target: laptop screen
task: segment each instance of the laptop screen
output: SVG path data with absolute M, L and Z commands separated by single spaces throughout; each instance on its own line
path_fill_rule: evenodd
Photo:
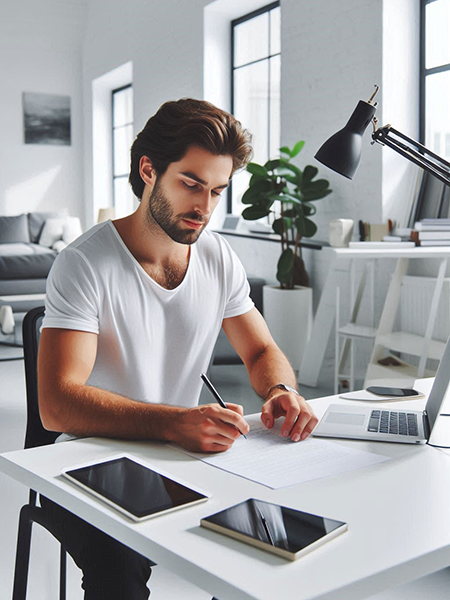
M 441 408 L 445 400 L 448 391 L 450 374 L 450 337 L 447 343 L 436 374 L 435 380 L 433 385 L 426 405 L 426 409 L 428 416 L 428 420 L 431 432 L 441 411 Z

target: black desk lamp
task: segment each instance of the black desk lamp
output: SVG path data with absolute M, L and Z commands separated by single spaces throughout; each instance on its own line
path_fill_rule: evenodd
M 344 128 L 337 132 L 324 143 L 315 155 L 316 159 L 327 167 L 352 180 L 360 161 L 362 137 L 370 122 L 373 123 L 372 143 L 376 142 L 388 146 L 409 160 L 433 175 L 450 187 L 450 163 L 431 151 L 421 144 L 388 125 L 377 129 L 377 119 L 375 115 L 377 103 L 371 103 L 380 86 L 375 85 L 375 90 L 368 102 L 360 101 Z

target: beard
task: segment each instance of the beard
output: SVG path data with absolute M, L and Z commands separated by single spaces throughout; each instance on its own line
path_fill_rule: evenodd
M 199 218 L 198 213 L 192 212 L 175 215 L 168 199 L 165 195 L 161 187 L 159 178 L 157 178 L 154 188 L 150 194 L 148 207 L 147 220 L 153 227 L 155 223 L 174 241 L 178 243 L 190 245 L 196 242 L 202 232 L 210 220 Z M 187 219 L 193 222 L 203 223 L 203 227 L 196 229 L 187 229 L 180 225 L 181 219 Z

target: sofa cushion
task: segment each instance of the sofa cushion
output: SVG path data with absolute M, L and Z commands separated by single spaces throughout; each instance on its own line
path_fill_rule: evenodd
M 62 240 L 65 220 L 65 218 L 58 217 L 60 218 L 49 218 L 46 220 L 39 238 L 39 245 L 51 248 L 57 240 Z
M 29 243 L 30 239 L 28 227 L 28 220 L 26 214 L 15 216 L 0 216 L 0 244 L 9 243 Z
M 80 219 L 77 217 L 67 217 L 64 224 L 62 239 L 67 245 L 72 243 L 76 239 L 83 234 Z
M 34 244 L 0 244 L 0 280 L 29 279 L 33 279 L 46 278 L 57 255 L 53 250 Z
M 56 212 L 32 212 L 28 213 L 28 223 L 30 239 L 31 243 L 38 243 L 45 222 L 48 218 L 52 218 L 63 217 L 67 215 L 67 209 Z
M 42 278 L 30 279 L 6 279 L 4 280 L 0 279 L 0 296 L 9 295 L 15 295 L 38 294 L 45 293 L 46 289 L 46 277 Z

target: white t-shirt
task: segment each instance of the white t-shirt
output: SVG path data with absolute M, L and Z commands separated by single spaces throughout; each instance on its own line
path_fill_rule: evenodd
M 87 384 L 117 393 L 138 401 L 188 407 L 197 406 L 202 384 L 200 374 L 207 370 L 215 343 L 224 318 L 239 316 L 251 310 L 254 305 L 249 296 L 249 286 L 243 266 L 226 241 L 216 233 L 204 231 L 191 249 L 189 264 L 185 277 L 179 286 L 171 290 L 163 288 L 148 275 L 128 249 L 111 221 L 95 226 L 62 251 L 56 259 L 49 275 L 43 328 L 62 328 L 98 333 L 98 347 L 96 360 Z

